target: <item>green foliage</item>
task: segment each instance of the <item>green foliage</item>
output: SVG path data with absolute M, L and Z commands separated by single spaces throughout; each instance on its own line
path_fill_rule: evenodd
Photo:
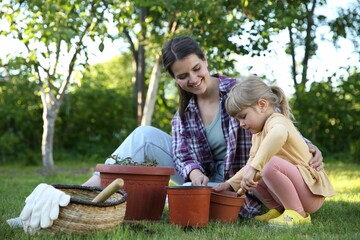
M 82 155 L 87 156 L 98 155 L 98 161 L 102 162 L 125 138 L 137 125 L 131 105 L 133 97 L 131 89 L 131 62 L 127 61 L 128 55 L 124 54 L 108 62 L 90 67 L 81 80 L 81 87 L 72 86 L 71 91 L 66 94 L 55 125 L 56 134 L 54 140 L 55 149 L 54 154 L 55 160 L 67 159 L 69 155 L 61 153 L 65 151 L 76 156 Z M 10 80 L 0 82 L 0 101 L 1 105 L 0 114 L 5 117 L 0 119 L 0 126 L 2 133 L 0 137 L 0 153 L 1 161 L 11 161 L 15 159 L 26 159 L 26 164 L 37 165 L 41 163 L 40 147 L 42 134 L 42 106 L 39 98 L 33 91 L 37 89 L 35 83 L 10 76 Z M 155 114 L 153 120 L 154 125 L 170 133 L 171 129 L 170 123 L 177 106 L 176 93 L 169 94 L 174 85 L 168 86 L 161 82 Z
M 136 122 L 133 118 L 132 110 L 127 106 L 131 106 L 131 99 L 127 95 L 123 95 L 116 89 L 96 89 L 84 86 L 74 92 L 67 95 L 63 104 L 63 107 L 59 113 L 58 120 L 56 124 L 56 135 L 54 143 L 56 147 L 73 148 L 77 149 L 81 153 L 85 153 L 94 147 L 91 146 L 96 144 L 105 145 L 109 144 L 112 146 L 121 142 L 128 134 L 130 130 L 136 128 Z
M 9 37 L 17 39 L 21 45 L 18 50 L 6 57 L 8 61 L 4 63 L 10 66 L 13 59 L 19 58 L 25 64 L 27 71 L 27 79 L 36 83 L 39 88 L 43 105 L 43 119 L 44 123 L 41 147 L 43 164 L 49 168 L 53 168 L 53 154 L 54 126 L 58 112 L 61 106 L 68 87 L 74 82 L 74 72 L 79 71 L 83 71 L 87 65 L 88 59 L 88 39 L 95 40 L 95 38 L 102 41 L 107 34 L 107 11 L 110 6 L 110 1 L 90 1 L 73 0 L 70 4 L 66 1 L 49 0 L 47 1 L 38 1 L 10 0 L 0 3 L 0 11 L 1 21 L 5 26 L 0 29 L 0 34 Z M 21 68 L 18 69 L 18 75 L 21 75 Z
M 349 152 L 351 148 L 354 153 L 354 161 L 357 157 L 359 146 L 358 141 L 360 134 L 360 73 L 355 73 L 346 80 L 344 78 L 336 88 L 331 80 L 321 82 L 313 82 L 308 92 L 297 92 L 296 96 L 292 101 L 294 113 L 297 120 L 297 126 L 304 136 L 308 138 L 322 149 L 323 153 Z
M 8 161 L 22 152 L 29 155 L 28 159 L 36 158 L 22 149 L 40 149 L 42 126 L 42 108 L 36 83 L 46 91 L 56 93 L 57 89 L 66 78 L 66 73 L 83 73 L 84 77 L 79 80 L 70 75 L 69 89 L 56 96 L 64 102 L 55 125 L 56 135 L 54 141 L 57 149 L 86 153 L 97 150 L 93 146 L 101 146 L 105 153 L 114 149 L 136 125 L 134 98 L 132 81 L 134 77 L 132 64 L 138 62 L 136 53 L 140 44 L 146 48 L 146 75 L 149 80 L 150 71 L 164 42 L 175 35 L 188 34 L 200 42 L 206 53 L 211 70 L 222 72 L 227 75 L 237 75 L 231 54 L 243 54 L 260 55 L 269 50 L 270 37 L 284 29 L 291 28 L 299 47 L 304 45 L 303 36 L 308 19 L 306 14 L 313 1 L 306 0 L 296 1 L 230 1 L 226 0 L 216 1 L 170 1 L 166 0 L 128 1 L 70 1 L 27 1 L 11 0 L 0 3 L 1 18 L 9 23 L 2 26 L 0 34 L 13 37 L 23 42 L 27 50 L 21 54 L 13 53 L 1 60 L 0 71 L 1 88 L 0 93 L 0 129 L 2 133 L 0 140 L 0 156 L 3 161 Z M 298 93 L 294 100 L 294 110 L 302 133 L 320 147 L 326 153 L 351 150 L 353 159 L 358 159 L 359 117 L 359 76 L 354 74 L 334 88 L 338 81 L 330 81 L 315 83 L 311 86 L 310 92 L 305 92 L 305 84 L 297 89 Z M 171 129 L 170 121 L 178 106 L 174 81 L 163 73 L 158 92 L 152 125 L 170 133 Z M 128 42 L 123 47 L 131 50 L 122 57 L 101 65 L 85 68 L 88 54 L 85 38 L 100 40 L 99 49 L 103 49 L 103 40 L 107 37 L 114 39 L 122 38 Z M 327 22 L 326 16 L 320 15 L 314 17 L 314 27 L 329 24 L 335 41 L 342 37 L 351 37 L 357 44 L 359 28 L 358 0 L 349 10 L 339 10 L 339 16 L 333 21 Z M 310 55 L 314 54 L 316 49 L 315 36 L 310 34 Z M 63 60 L 77 52 L 81 56 L 68 64 L 63 65 Z M 107 27 L 114 23 L 119 32 L 108 31 Z M 140 13 L 144 13 L 145 20 L 140 22 Z M 322 0 L 315 3 L 322 5 L 326 2 Z M 59 72 L 55 69 L 62 66 Z
M 350 156 L 353 161 L 357 163 L 360 163 L 360 140 L 355 140 L 350 143 Z
M 132 70 L 132 62 L 128 60 L 132 57 L 129 52 L 125 52 L 103 63 L 88 67 L 88 71 L 84 72 L 83 76 L 80 81 L 81 81 L 80 87 L 86 87 L 96 89 L 115 89 L 125 95 L 128 95 L 129 99 L 133 97 L 132 88 L 132 79 L 133 75 Z
M 360 13 L 358 9 L 359 7 L 360 1 L 358 0 L 357 1 L 353 1 L 350 5 L 348 9 L 338 9 L 338 16 L 334 19 L 329 22 L 329 26 L 333 31 L 333 41 L 338 44 L 339 44 L 338 40 L 342 38 L 350 39 L 359 53 L 360 42 L 359 38 L 360 26 Z
M 128 58 L 124 55 L 109 62 L 91 67 L 82 80 L 84 85 L 79 88 L 74 86 L 66 95 L 55 126 L 56 135 L 54 139 L 55 149 L 54 157 L 62 158 L 57 153 L 63 149 L 76 155 L 92 155 L 97 154 L 101 157 L 99 161 L 103 161 L 137 125 L 131 107 L 132 101 L 131 80 L 131 64 L 125 60 Z M 2 133 L 0 137 L 0 161 L 11 161 L 15 159 L 26 159 L 28 164 L 36 165 L 41 163 L 40 147 L 42 134 L 42 105 L 38 96 L 34 94 L 35 83 L 10 76 L 10 80 L 0 82 L 1 86 L 0 91 L 0 115 L 5 117 L 0 119 L 0 128 Z M 35 151 L 39 153 L 30 154 Z
M 108 157 L 111 158 L 116 161 L 115 162 L 114 164 L 117 165 L 135 166 L 141 166 L 154 167 L 158 166 L 158 161 L 156 160 L 149 159 L 145 159 L 144 162 L 138 163 L 140 162 L 134 162 L 131 157 L 127 157 L 122 159 L 115 155 L 112 155 Z
M 27 1 L 9 0 L 1 4 L 2 20 L 9 25 L 0 30 L 0 34 L 13 37 L 18 40 L 24 45 L 14 54 L 9 55 L 9 61 L 8 66 L 12 66 L 11 60 L 14 56 L 23 60 L 29 68 L 29 79 L 36 80 L 39 85 L 45 89 L 53 91 L 54 94 L 61 93 L 62 88 L 57 89 L 61 82 L 69 81 L 69 78 L 73 71 L 78 69 L 82 70 L 82 66 L 87 64 L 88 55 L 87 46 L 84 40 L 85 36 L 93 40 L 96 38 L 102 40 L 107 34 L 106 24 L 108 23 L 105 16 L 109 1 L 94 1 L 90 3 L 78 0 L 73 0 L 70 5 L 68 1 Z
M 132 91 L 128 92 L 131 87 L 131 75 L 129 69 L 129 63 L 126 63 L 126 55 L 108 62 L 91 67 L 88 72 L 83 76 L 81 88 L 76 88 L 66 96 L 63 107 L 59 113 L 59 117 L 57 123 L 55 145 L 61 148 L 75 148 L 81 153 L 85 153 L 94 148 L 95 145 L 110 146 L 114 148 L 128 135 L 130 131 L 136 127 L 136 120 L 133 118 L 134 114 L 132 110 L 133 98 Z
M 18 149 L 13 146 L 19 146 L 20 142 L 21 144 L 21 139 L 15 133 L 9 132 L 4 132 L 0 137 L 0 147 L 1 161 L 6 161 L 7 155 L 11 155 L 16 153 L 16 152 L 21 149 Z
M 40 149 L 41 136 L 42 130 L 42 120 L 40 99 L 34 94 L 34 84 L 26 80 L 16 79 L 9 79 L 9 81 L 0 82 L 0 116 L 2 116 L 0 122 L 0 132 L 2 133 L 0 137 L 0 153 L 1 161 L 5 161 L 10 160 L 9 157 L 24 152 L 29 148 L 32 149 L 36 148 Z

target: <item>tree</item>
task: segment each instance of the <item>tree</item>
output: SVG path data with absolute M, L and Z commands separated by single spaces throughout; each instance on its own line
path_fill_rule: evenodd
M 227 75 L 237 74 L 233 68 L 234 60 L 231 54 L 245 54 L 258 55 L 267 50 L 271 35 L 288 28 L 291 36 L 289 52 L 295 57 L 295 49 L 304 46 L 304 57 L 302 62 L 301 83 L 297 82 L 299 74 L 297 67 L 300 63 L 293 61 L 295 86 L 305 86 L 308 61 L 315 52 L 314 29 L 317 25 L 324 22 L 324 16 L 314 16 L 315 9 L 318 4 L 325 4 L 325 0 L 275 1 L 260 0 L 250 3 L 246 0 L 210 0 L 188 0 L 170 1 L 166 0 L 104 1 L 97 0 L 87 1 L 73 0 L 69 2 L 63 1 L 27 1 L 13 0 L 1 4 L 2 17 L 9 22 L 9 29 L 0 33 L 20 40 L 27 50 L 16 59 L 21 59 L 22 64 L 17 70 L 29 72 L 28 79 L 37 85 L 43 104 L 43 131 L 42 150 L 44 167 L 52 168 L 53 164 L 52 150 L 55 121 L 67 90 L 76 80 L 76 73 L 84 70 L 87 65 L 87 48 L 86 39 L 122 38 L 126 39 L 132 55 L 134 96 L 138 123 L 143 119 L 143 124 L 150 124 L 155 103 L 157 90 L 159 84 L 161 64 L 160 57 L 161 48 L 166 40 L 176 35 L 185 34 L 192 35 L 201 45 L 206 52 L 208 61 L 214 71 L 225 71 Z M 345 22 L 346 26 L 353 27 L 355 36 L 360 24 L 351 24 L 351 16 L 358 16 L 356 10 L 342 14 L 349 17 Z M 107 25 L 116 24 L 119 33 L 111 35 L 107 33 Z M 342 36 L 340 30 L 343 23 L 340 18 L 332 26 L 340 26 L 338 36 Z M 166 84 L 160 87 L 171 85 L 169 80 Z M 236 40 L 245 40 L 245 44 Z M 99 48 L 105 47 L 100 43 Z M 166 93 L 162 88 L 161 94 Z M 304 42 L 302 36 L 306 36 Z
M 261 25 L 256 23 L 249 31 L 242 27 L 245 22 L 249 21 L 243 12 L 247 5 L 246 1 L 242 2 L 228 0 L 214 1 L 191 1 L 187 0 L 175 1 L 160 0 L 143 1 L 139 0 L 137 1 L 123 1 L 115 8 L 120 10 L 114 10 L 114 20 L 118 28 L 119 36 L 124 37 L 127 41 L 133 54 L 134 78 L 135 76 L 134 86 L 137 105 L 137 116 L 139 124 L 147 125 L 151 124 L 151 119 L 156 98 L 155 97 L 160 76 L 161 64 L 160 54 L 161 48 L 166 41 L 176 35 L 185 34 L 191 35 L 201 43 L 202 47 L 207 53 L 208 60 L 214 70 L 219 69 L 234 73 L 233 68 L 234 61 L 231 57 L 231 54 L 247 54 L 252 50 L 257 49 L 256 55 L 267 48 L 266 46 L 269 41 L 269 35 L 264 34 L 261 38 L 255 38 Z M 245 32 L 256 39 L 251 42 L 253 48 L 247 48 L 233 41 L 231 38 L 236 37 L 241 37 Z M 152 66 L 151 76 L 147 78 L 145 66 Z M 146 88 L 149 85 L 147 94 L 145 94 Z M 145 103 L 145 95 L 147 99 Z
M 324 1 L 312 0 L 300 4 L 297 9 L 291 9 L 291 20 L 287 22 L 287 29 L 289 36 L 288 52 L 291 55 L 292 63 L 291 71 L 295 88 L 299 91 L 305 91 L 305 86 L 308 81 L 307 74 L 308 69 L 308 65 L 310 58 L 316 54 L 317 47 L 315 41 L 315 32 L 316 28 L 315 15 L 315 10 L 318 5 L 324 4 Z M 296 53 L 296 47 L 300 47 L 298 46 L 303 46 L 303 54 L 300 66 L 301 66 L 301 77 L 299 82 L 297 78 L 298 74 L 298 65 L 296 61 L 297 54 Z M 288 4 L 284 4 L 284 8 L 288 8 Z
M 55 122 L 64 97 L 69 85 L 74 83 L 75 75 L 76 71 L 82 71 L 87 64 L 87 46 L 86 42 L 89 38 L 93 40 L 96 38 L 103 39 L 104 35 L 100 34 L 106 30 L 106 13 L 109 6 L 108 2 L 95 0 L 91 1 L 72 0 L 70 5 L 68 1 L 57 1 L 53 0 L 45 1 L 28 1 L 12 0 L 0 5 L 2 10 L 3 22 L 6 18 L 9 24 L 9 30 L 0 32 L 1 34 L 18 39 L 25 46 L 26 50 L 21 56 L 26 62 L 26 67 L 30 69 L 29 80 L 35 82 L 39 90 L 43 107 L 43 130 L 41 151 L 43 164 L 45 168 L 52 170 L 54 166 L 53 155 L 53 143 L 55 126 Z
M 237 9 L 239 5 L 234 1 L 223 0 L 220 5 L 218 1 L 185 1 L 174 1 L 173 5 L 165 1 L 112 1 L 113 5 L 106 1 L 95 1 L 86 2 L 75 0 L 71 2 L 45 1 L 26 1 L 15 0 L 1 3 L 2 15 L 9 23 L 9 29 L 0 33 L 12 37 L 20 41 L 26 49 L 21 56 L 26 63 L 24 67 L 29 69 L 30 74 L 28 79 L 37 84 L 43 105 L 43 122 L 42 152 L 43 164 L 46 168 L 52 169 L 54 164 L 52 157 L 55 122 L 65 94 L 70 85 L 75 83 L 75 73 L 84 69 L 87 65 L 87 45 L 85 40 L 89 38 L 102 40 L 107 36 L 106 25 L 110 21 L 107 17 L 116 19 L 119 32 L 119 36 L 126 37 L 132 50 L 136 67 L 136 98 L 142 110 L 144 105 L 143 101 L 146 83 L 145 78 L 145 66 L 150 62 L 156 62 L 153 80 L 158 81 L 160 65 L 160 50 L 164 42 L 175 34 L 190 33 L 202 43 L 203 47 L 208 53 L 208 59 L 212 61 L 214 68 L 221 65 L 231 64 L 230 53 L 243 49 L 232 42 L 228 38 L 239 33 L 239 27 L 244 20 Z M 222 33 L 223 38 L 212 38 Z M 103 49 L 103 44 L 99 44 L 99 48 Z M 156 92 L 156 83 L 152 89 Z M 142 111 L 138 111 L 140 116 Z
M 261 0 L 248 5 L 246 11 L 249 19 L 253 19 L 253 22 L 261 25 L 260 37 L 277 34 L 281 31 L 287 30 L 290 41 L 284 50 L 290 55 L 292 60 L 291 71 L 294 87 L 295 85 L 296 90 L 303 89 L 308 80 L 307 78 L 308 64 L 309 60 L 316 52 L 315 31 L 320 21 L 324 20 L 323 16 L 316 17 L 315 13 L 315 9 L 320 6 L 325 4 L 327 0 L 310 0 L 288 1 L 284 0 L 280 1 L 271 1 Z M 302 61 L 299 63 L 299 58 Z
M 332 35 L 334 39 L 324 39 L 329 41 L 333 40 L 334 46 L 337 46 L 337 41 L 341 38 L 351 39 L 358 52 L 360 43 L 358 35 L 360 28 L 359 19 L 360 21 L 360 14 L 358 10 L 360 5 L 360 1 L 357 0 L 348 6 L 345 5 L 337 9 L 339 16 L 327 16 L 320 10 L 330 7 L 325 0 L 307 0 L 291 1 L 284 0 L 280 1 L 257 1 L 249 6 L 249 12 L 251 16 L 259 21 L 263 21 L 264 29 L 269 30 L 269 34 L 278 32 L 270 29 L 285 30 L 288 34 L 288 43 L 284 49 L 286 53 L 290 55 L 291 59 L 291 72 L 293 84 L 295 88 L 295 95 L 299 92 L 307 92 L 306 88 L 310 79 L 308 77 L 309 61 L 316 55 L 319 43 L 320 43 L 317 31 L 319 27 L 328 27 L 330 35 Z
M 344 38 L 351 39 L 358 53 L 360 54 L 360 41 L 359 37 L 360 27 L 360 14 L 359 10 L 360 4 L 360 0 L 355 0 L 347 9 L 341 9 L 343 8 L 338 9 L 338 15 L 335 19 L 330 21 L 329 25 L 332 30 L 333 34 L 333 40 L 336 46 L 339 39 Z

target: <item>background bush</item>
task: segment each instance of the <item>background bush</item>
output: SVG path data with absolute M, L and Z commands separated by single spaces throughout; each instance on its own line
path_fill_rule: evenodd
M 359 142 L 360 132 L 360 74 L 353 74 L 347 79 L 342 79 L 338 85 L 334 86 L 333 82 L 329 79 L 323 82 L 315 82 L 311 84 L 309 91 L 299 94 L 291 100 L 293 108 L 294 114 L 297 120 L 297 126 L 302 134 L 318 146 L 325 155 L 337 153 L 349 153 L 350 149 L 353 153 L 347 156 L 348 160 L 359 161 L 359 157 L 356 157 L 359 151 L 360 146 Z
M 116 149 L 125 138 L 137 125 L 135 114 L 132 110 L 133 99 L 130 68 L 122 56 L 111 61 L 91 67 L 81 80 L 79 85 L 74 85 L 66 96 L 58 117 L 55 128 L 54 149 L 54 156 L 55 162 L 60 159 L 72 158 L 76 154 L 78 159 L 96 158 L 100 163 Z M 343 160 L 352 161 L 360 163 L 360 87 L 359 74 L 352 74 L 348 79 L 344 79 L 335 87 L 331 80 L 320 82 L 314 82 L 305 93 L 298 94 L 292 98 L 291 102 L 300 132 L 320 148 L 324 156 L 334 154 Z M 12 79 L 8 81 L 0 81 L 0 132 L 0 161 L 15 161 L 22 159 L 28 164 L 41 164 L 42 110 L 40 98 L 36 92 L 36 85 L 26 80 Z M 157 100 L 153 116 L 152 125 L 170 133 L 171 129 L 170 122 L 177 108 L 177 97 L 174 82 L 161 81 L 158 92 Z M 114 67 L 123 65 L 123 69 Z

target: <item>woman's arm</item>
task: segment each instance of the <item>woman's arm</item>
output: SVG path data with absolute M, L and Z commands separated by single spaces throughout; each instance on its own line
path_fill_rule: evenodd
M 173 157 L 175 168 L 183 178 L 186 181 L 192 180 L 190 174 L 192 171 L 197 170 L 202 173 L 206 172 L 196 159 L 196 155 L 195 157 L 191 150 L 197 147 L 190 145 L 187 139 L 190 136 L 185 136 L 184 130 L 178 113 L 176 113 L 172 121 L 172 149 Z

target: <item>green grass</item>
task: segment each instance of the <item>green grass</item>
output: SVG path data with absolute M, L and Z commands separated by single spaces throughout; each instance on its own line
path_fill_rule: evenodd
M 24 204 L 25 199 L 38 184 L 42 182 L 50 184 L 56 183 L 67 184 L 80 184 L 90 177 L 95 166 L 95 162 L 80 162 L 73 161 L 60 163 L 55 174 L 47 174 L 39 167 L 26 167 L 13 164 L 2 164 L 0 171 L 0 180 L 1 184 L 0 193 L 0 227 L 1 239 L 182 239 L 247 239 L 327 239 L 360 239 L 360 165 L 335 162 L 326 163 L 326 168 L 337 192 L 336 196 L 327 199 L 322 208 L 316 213 L 312 215 L 312 222 L 310 226 L 287 229 L 270 227 L 266 224 L 249 219 L 243 219 L 239 218 L 236 224 L 228 224 L 210 221 L 207 227 L 196 229 L 185 229 L 169 224 L 169 215 L 166 206 L 161 220 L 157 222 L 148 222 L 144 221 L 137 225 L 122 224 L 116 229 L 106 232 L 95 232 L 88 235 L 71 235 L 57 234 L 53 236 L 46 233 L 42 233 L 31 237 L 23 232 L 22 229 L 12 229 L 7 225 L 6 220 L 19 215 Z

